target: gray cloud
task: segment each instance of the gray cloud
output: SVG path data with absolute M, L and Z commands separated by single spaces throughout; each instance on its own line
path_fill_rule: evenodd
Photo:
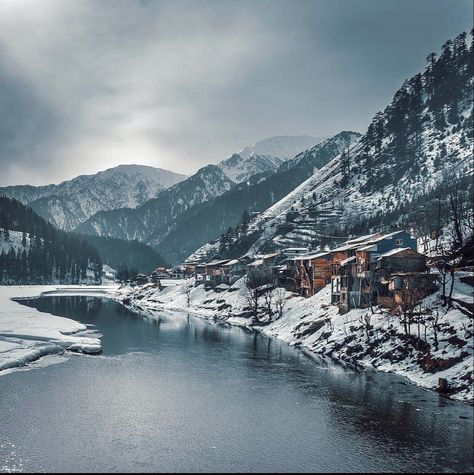
M 446 39 L 472 27 L 472 0 L 253 0 L 249 1 L 201 0 L 134 1 L 130 0 L 0 0 L 0 185 L 24 182 L 39 184 L 70 178 L 80 173 L 89 173 L 122 163 L 144 163 L 189 174 L 208 162 L 215 162 L 260 139 L 277 134 L 331 134 L 343 129 L 364 130 L 373 113 L 384 106 L 403 79 L 422 69 L 427 53 L 438 48 Z

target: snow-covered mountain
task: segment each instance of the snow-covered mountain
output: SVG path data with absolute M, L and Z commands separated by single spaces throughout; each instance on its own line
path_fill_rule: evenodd
M 15 199 L 32 208 L 40 215 L 59 228 L 66 230 L 72 230 L 97 212 L 126 207 L 135 208 L 150 199 L 156 197 L 158 193 L 183 180 L 185 176 L 161 169 L 142 165 L 122 165 L 91 175 L 83 175 L 56 185 L 39 186 L 37 187 L 26 185 L 11 186 L 0 188 L 0 196 L 6 196 Z
M 135 209 L 127 208 L 99 212 L 78 227 L 77 231 L 85 234 L 114 237 L 131 240 L 136 239 L 152 245 L 157 245 L 163 237 L 168 234 L 176 217 L 190 208 L 207 201 L 231 189 L 235 184 L 215 165 L 209 165 L 202 168 L 192 176 L 160 193 L 159 197 L 149 200 Z
M 428 216 L 430 209 L 435 216 L 438 202 L 445 216 L 449 216 L 452 201 L 469 201 L 469 194 L 472 190 L 473 157 L 473 47 L 467 45 L 463 34 L 445 44 L 438 59 L 430 55 L 426 70 L 405 81 L 385 110 L 376 114 L 363 137 L 349 149 L 345 150 L 276 203 L 251 221 L 244 234 L 235 233 L 225 238 L 228 249 L 238 248 L 251 253 L 269 249 L 303 245 L 316 250 L 329 242 L 334 235 L 343 237 L 352 232 L 367 233 L 370 227 L 377 228 L 393 226 L 420 226 L 420 222 L 427 221 L 427 229 L 437 218 Z M 223 247 L 221 241 L 203 246 L 207 254 L 218 253 Z M 460 206 L 459 213 L 467 213 L 472 206 Z M 410 214 L 420 214 L 413 219 Z
M 227 192 L 211 200 L 189 209 L 175 220 L 174 227 L 166 237 L 160 242 L 159 249 L 169 262 L 180 262 L 202 243 L 216 238 L 231 227 L 235 226 L 240 223 L 245 210 L 250 213 L 263 211 L 290 192 L 306 179 L 353 143 L 359 139 L 360 134 L 353 132 L 343 131 L 324 141 L 312 148 L 283 163 L 276 171 L 260 173 L 237 185 Z M 238 247 L 233 250 L 238 254 Z
M 307 135 L 299 136 L 277 136 L 263 140 L 245 148 L 239 152 L 232 155 L 218 164 L 219 168 L 231 179 L 237 183 L 245 181 L 255 174 L 275 170 L 285 161 L 312 147 L 328 138 L 329 137 L 314 137 Z

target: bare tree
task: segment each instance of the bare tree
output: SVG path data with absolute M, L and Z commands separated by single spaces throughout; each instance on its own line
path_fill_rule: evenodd
M 273 305 L 275 288 L 269 288 L 263 295 L 265 304 L 265 308 L 268 315 L 269 321 L 271 321 L 273 314 Z
M 441 297 L 443 302 L 443 306 L 446 306 L 447 302 L 446 292 L 447 278 L 448 274 L 450 270 L 450 266 L 446 258 L 442 258 L 436 262 L 436 267 L 438 271 L 438 280 L 441 285 Z
M 436 309 L 432 314 L 429 319 L 427 319 L 429 323 L 429 325 L 433 332 L 434 344 L 435 352 L 436 350 L 437 352 L 439 343 L 438 342 L 438 338 L 439 324 L 442 316 L 438 310 Z
M 283 315 L 284 309 L 286 305 L 287 301 L 286 297 L 286 293 L 285 289 L 281 288 L 278 288 L 275 293 L 275 304 L 276 308 L 277 318 L 281 318 Z
M 190 299 L 191 291 L 191 287 L 187 286 L 186 285 L 185 292 L 185 293 L 187 301 L 187 305 L 189 308 L 190 304 Z
M 259 297 L 257 289 L 252 286 L 252 282 L 249 279 L 247 275 L 245 279 L 245 284 L 243 288 L 243 295 L 257 322 L 259 322 L 258 314 L 259 310 Z
M 370 336 L 369 332 L 372 328 L 371 323 L 371 314 L 367 313 L 364 315 L 359 317 L 359 320 L 363 327 L 365 331 L 367 339 L 367 341 L 370 341 Z

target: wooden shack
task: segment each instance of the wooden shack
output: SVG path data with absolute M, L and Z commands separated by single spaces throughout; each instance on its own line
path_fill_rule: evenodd
M 288 261 L 291 261 L 291 265 L 294 269 L 296 287 L 295 291 L 301 295 L 307 297 L 309 297 L 313 295 L 323 287 L 331 282 L 331 255 L 328 251 L 315 254 L 295 257 Z
M 409 248 L 402 248 L 389 251 L 378 258 L 377 272 L 378 284 L 378 292 L 377 303 L 383 307 L 393 309 L 402 306 L 406 307 L 412 306 L 416 303 L 432 293 L 436 290 L 436 274 L 430 274 L 427 265 L 427 257 Z

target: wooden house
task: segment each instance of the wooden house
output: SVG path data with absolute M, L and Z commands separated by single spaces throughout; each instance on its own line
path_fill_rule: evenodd
M 331 269 L 331 303 L 338 305 L 342 314 L 353 308 L 365 308 L 376 302 L 377 294 L 377 277 L 375 271 L 377 267 L 377 259 L 383 254 L 393 250 L 408 249 L 416 251 L 416 239 L 405 231 L 398 231 L 387 234 L 378 233 L 351 239 L 347 241 L 341 246 L 331 251 L 332 258 Z
M 344 294 L 345 301 L 348 297 L 348 291 L 352 284 L 352 278 L 351 274 L 352 268 L 349 263 L 355 260 L 355 255 L 356 249 L 361 245 L 358 243 L 353 243 L 351 244 L 344 244 L 341 246 L 330 251 L 331 257 L 331 303 L 335 305 L 340 304 L 342 295 Z
M 222 277 L 222 282 L 228 285 L 232 285 L 234 283 L 245 274 L 245 266 L 241 260 L 234 259 L 229 261 L 221 266 L 223 272 Z
M 223 277 L 224 271 L 222 266 L 230 261 L 230 259 L 225 260 L 216 260 L 205 264 L 205 284 L 213 286 L 223 283 Z
M 433 293 L 436 289 L 436 275 L 430 273 L 427 264 L 427 257 L 407 247 L 400 249 L 393 249 L 381 255 L 377 260 L 377 270 L 378 288 L 377 303 L 385 308 L 394 309 L 401 306 L 412 306 L 418 301 Z
M 292 279 L 294 283 L 294 291 L 305 297 L 309 297 L 313 295 L 323 287 L 331 282 L 331 255 L 328 251 L 315 254 L 295 257 L 288 261 L 288 269 L 291 269 Z

